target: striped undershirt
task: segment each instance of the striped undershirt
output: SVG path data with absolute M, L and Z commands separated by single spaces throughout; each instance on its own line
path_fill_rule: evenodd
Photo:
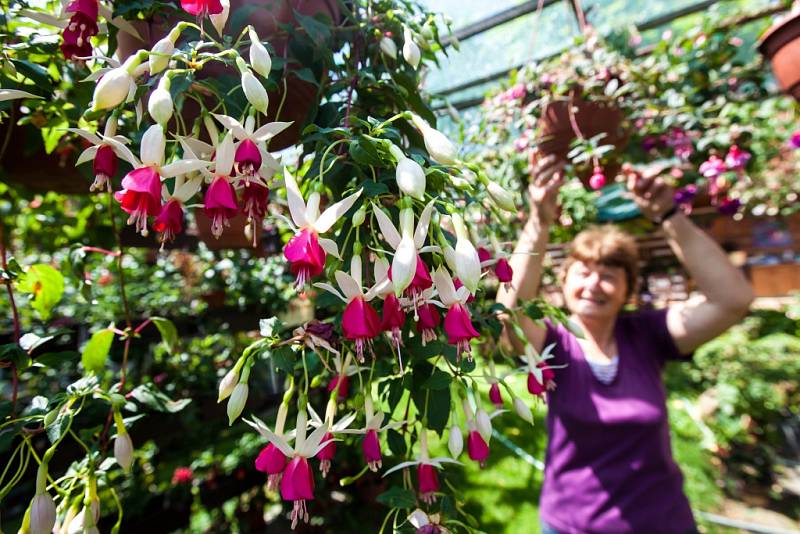
M 601 362 L 597 362 L 587 359 L 593 373 L 600 382 L 607 385 L 613 381 L 617 373 L 619 360 L 618 356 L 614 356 L 609 363 Z

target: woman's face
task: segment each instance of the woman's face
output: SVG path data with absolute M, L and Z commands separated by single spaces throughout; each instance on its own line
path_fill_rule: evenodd
M 575 261 L 568 269 L 563 286 L 566 305 L 571 312 L 579 316 L 591 319 L 614 319 L 627 299 L 627 284 L 625 270 L 621 267 L 613 267 L 595 263 L 585 263 L 581 261 Z

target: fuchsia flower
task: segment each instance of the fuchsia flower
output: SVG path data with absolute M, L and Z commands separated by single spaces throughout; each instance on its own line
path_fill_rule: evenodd
M 268 479 L 267 486 L 270 491 L 277 491 L 285 467 L 287 462 L 287 458 L 285 454 L 277 445 L 270 441 L 260 452 L 255 461 L 255 466 L 257 470 L 264 472 L 268 475 Z M 288 407 L 287 403 L 281 403 L 277 415 L 274 435 L 282 438 Z M 261 423 L 264 428 L 267 427 Z
M 253 246 L 255 247 L 257 243 L 258 233 L 262 227 L 262 223 L 267 211 L 270 189 L 254 182 L 253 182 L 242 188 L 242 196 L 241 211 L 247 218 L 250 223 L 253 230 Z
M 334 458 L 336 450 L 336 443 L 334 440 L 334 435 L 328 431 L 322 439 L 327 442 L 327 445 L 318 452 L 316 456 L 320 461 L 320 471 L 324 479 L 326 477 L 330 469 L 332 461 Z
M 736 145 L 732 145 L 729 150 L 725 158 L 725 164 L 730 169 L 740 171 L 744 169 L 751 158 L 751 154 L 748 152 L 741 149 Z
M 400 302 L 394 294 L 390 293 L 386 297 L 383 304 L 383 310 L 381 324 L 381 331 L 390 332 L 395 346 L 399 348 L 402 343 L 401 334 L 401 330 L 405 322 L 406 316 L 401 307 Z
M 440 490 L 440 486 L 436 469 L 432 464 L 424 463 L 420 463 L 418 467 L 418 480 L 420 497 L 422 501 L 429 505 L 435 502 L 435 493 Z
M 437 335 L 435 331 L 441 324 L 441 317 L 438 311 L 434 305 L 429 303 L 425 303 L 418 307 L 418 319 L 416 329 L 421 334 L 423 346 L 436 339 Z
M 487 249 L 485 247 L 479 246 L 477 250 L 479 260 L 483 267 L 483 263 L 491 261 L 493 258 L 492 253 Z
M 709 159 L 702 163 L 699 168 L 699 172 L 706 178 L 713 179 L 727 171 L 726 163 L 716 155 L 712 155 Z
M 470 459 L 479 463 L 481 468 L 485 467 L 485 462 L 489 454 L 489 446 L 478 431 L 479 430 L 470 430 L 467 441 L 467 450 Z
M 174 471 L 171 481 L 172 485 L 186 484 L 190 484 L 192 482 L 193 474 L 193 470 L 189 467 L 177 467 Z
M 229 220 L 235 216 L 239 209 L 237 203 L 236 194 L 234 189 L 227 176 L 218 175 L 214 180 L 206 191 L 204 198 L 204 212 L 211 220 L 211 229 L 212 233 L 217 239 L 222 235 L 224 227 L 230 225 Z
M 123 147 L 127 152 L 127 159 L 136 159 L 124 145 L 129 142 L 126 138 L 116 134 L 117 123 L 115 119 L 109 118 L 106 123 L 103 135 L 81 129 L 71 128 L 67 130 L 79 135 L 88 141 L 92 145 L 82 152 L 77 161 L 76 166 L 91 160 L 93 163 L 93 170 L 95 178 L 89 191 L 104 191 L 111 180 L 118 171 L 119 147 Z M 113 145 L 108 139 L 112 139 L 117 142 Z
M 491 439 L 492 431 L 491 418 L 503 412 L 499 410 L 490 416 L 485 410 L 480 408 L 474 413 L 468 399 L 464 397 L 462 404 L 467 424 L 468 433 L 467 446 L 468 456 L 474 461 L 478 462 L 482 469 L 485 465 L 485 461 L 489 454 L 489 440 Z
M 382 466 L 382 459 L 379 439 L 377 434 L 377 430 L 373 429 L 368 429 L 362 441 L 362 448 L 365 461 L 371 471 L 375 472 Z
M 341 433 L 356 434 L 364 434 L 362 441 L 362 450 L 365 461 L 371 471 L 375 472 L 382 466 L 382 459 L 379 433 L 402 426 L 406 422 L 402 421 L 392 422 L 383 426 L 384 414 L 380 409 L 375 414 L 371 395 L 367 393 L 365 399 L 364 410 L 365 408 L 365 427 L 361 429 L 343 429 Z
M 284 255 L 291 264 L 291 270 L 297 276 L 296 287 L 303 287 L 308 280 L 322 272 L 327 252 L 339 258 L 338 248 L 334 240 L 319 237 L 319 235 L 328 231 L 350 208 L 361 194 L 362 189 L 329 207 L 320 215 L 319 211 L 320 195 L 317 191 L 310 194 L 308 204 L 304 202 L 297 183 L 292 175 L 286 169 L 284 172 L 288 202 L 292 220 L 287 222 L 295 229 L 296 234 L 284 248 Z
M 104 190 L 105 186 L 112 177 L 116 175 L 118 167 L 118 158 L 112 147 L 106 144 L 102 144 L 97 147 L 97 151 L 93 163 L 93 170 L 95 177 L 94 183 L 90 186 L 90 191 L 100 190 Z
M 800 149 L 800 129 L 792 134 L 788 143 L 790 147 L 796 149 Z
M 336 270 L 335 277 L 342 293 L 328 283 L 314 283 L 315 286 L 330 292 L 347 303 L 342 318 L 342 329 L 344 337 L 355 342 L 356 355 L 359 362 L 363 362 L 365 348 L 371 349 L 373 339 L 381 333 L 381 321 L 376 311 L 368 304 L 377 294 L 377 284 L 364 293 L 362 287 L 362 268 L 360 256 L 354 255 L 351 260 L 351 274 Z
M 335 389 L 338 402 L 343 402 L 347 398 L 349 391 L 349 378 L 346 374 L 340 375 L 338 374 L 333 377 L 326 390 L 331 394 Z
M 65 9 L 65 13 L 72 13 L 71 17 L 62 34 L 62 42 L 60 47 L 65 59 L 70 60 L 77 57 L 87 57 L 93 54 L 90 38 L 98 33 L 97 21 L 99 8 L 98 0 L 72 0 Z
M 164 243 L 172 240 L 183 231 L 183 208 L 181 202 L 176 199 L 172 199 L 165 204 L 160 213 L 156 218 L 153 224 L 153 229 L 162 234 L 161 235 L 162 248 Z
M 441 299 L 442 304 L 448 309 L 444 322 L 444 329 L 450 344 L 456 345 L 459 358 L 464 352 L 471 358 L 470 340 L 480 336 L 471 323 L 471 316 L 465 304 L 470 293 L 466 287 L 461 287 L 456 291 L 451 275 L 444 268 L 440 267 L 433 274 L 434 283 Z
M 503 401 L 500 388 L 498 383 L 496 382 L 491 384 L 489 394 L 490 401 L 498 408 L 502 408 L 504 404 Z
M 336 445 L 335 434 L 342 433 L 354 420 L 357 414 L 353 413 L 344 417 L 334 424 L 333 421 L 336 410 L 336 401 L 329 400 L 326 410 L 326 421 L 325 425 L 330 429 L 323 438 L 323 443 L 328 443 L 317 453 L 316 458 L 320 460 L 320 470 L 323 477 L 327 477 L 327 475 L 330 470 L 336 451 Z M 312 419 L 311 425 L 317 428 L 323 425 L 323 422 L 310 405 L 308 407 Z
M 593 174 L 590 176 L 589 181 L 590 187 L 594 190 L 598 190 L 605 186 L 607 180 L 605 176 L 601 167 L 595 166 L 593 170 Z
M 202 18 L 209 15 L 216 15 L 222 13 L 223 9 L 223 6 L 220 0 L 181 0 L 181 7 L 188 13 L 199 18 Z
M 504 258 L 500 258 L 497 262 L 494 270 L 497 277 L 500 282 L 506 284 L 511 284 L 513 277 L 513 270 L 508 261 L 508 260 Z
M 457 290 L 464 286 L 460 279 L 459 278 L 453 278 L 454 288 Z M 472 303 L 475 299 L 474 295 L 470 293 L 468 297 L 467 298 L 466 303 Z
M 542 398 L 547 391 L 554 390 L 556 386 L 554 369 L 558 368 L 563 366 L 551 366 L 545 362 L 553 357 L 551 352 L 555 344 L 548 345 L 538 356 L 531 345 L 526 344 L 525 349 L 525 355 L 527 362 L 526 369 L 528 376 L 527 383 L 528 391 L 533 395 Z
M 280 168 L 279 164 L 266 150 L 266 142 L 274 137 L 290 126 L 292 122 L 275 122 L 269 123 L 255 130 L 255 119 L 253 115 L 249 115 L 245 121 L 244 125 L 235 119 L 226 115 L 214 114 L 215 118 L 229 130 L 237 140 L 234 159 L 236 171 L 246 186 L 254 181 L 260 185 L 267 186 L 264 180 L 268 174 L 272 174 Z
M 279 433 L 274 433 L 260 420 L 253 415 L 252 421 L 244 420 L 280 450 L 289 460 L 283 472 L 280 484 L 281 497 L 285 500 L 293 501 L 292 520 L 292 528 L 296 527 L 299 520 L 310 521 L 306 501 L 313 499 L 315 483 L 313 474 L 307 460 L 317 455 L 329 443 L 323 441 L 323 437 L 328 433 L 328 426 L 325 422 L 320 426 L 307 438 L 306 434 L 308 422 L 308 416 L 305 408 L 298 411 L 295 430 L 296 434 L 294 449 Z

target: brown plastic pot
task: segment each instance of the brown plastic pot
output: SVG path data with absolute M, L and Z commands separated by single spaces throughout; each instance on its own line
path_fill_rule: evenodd
M 336 23 L 342 17 L 337 0 L 231 0 L 231 9 L 228 22 L 232 21 L 238 9 L 248 8 L 247 24 L 253 25 L 261 39 L 269 42 L 279 57 L 284 55 L 288 45 L 288 35 L 280 29 L 280 24 L 298 26 L 294 11 L 306 16 L 323 13 Z M 270 150 L 280 150 L 296 143 L 312 110 L 318 103 L 318 92 L 314 85 L 297 77 L 293 72 L 302 65 L 292 63 L 287 67 L 285 101 L 279 118 L 277 114 L 283 95 L 283 86 L 279 82 L 279 89 L 269 92 L 268 120 L 292 121 L 292 125 L 270 141 Z M 122 31 L 118 35 L 118 54 L 123 60 L 143 48 L 148 49 L 165 36 L 180 18 L 176 17 L 155 17 L 149 20 L 134 22 L 142 41 Z M 217 63 L 211 63 L 201 72 L 199 77 L 214 77 L 225 74 L 236 74 L 235 69 L 226 69 Z M 187 99 L 183 114 L 184 120 L 190 125 L 200 111 Z M 211 27 L 210 22 L 206 21 L 206 26 Z M 243 50 L 245 59 L 247 50 Z
M 759 41 L 758 50 L 770 61 L 774 75 L 783 91 L 800 101 L 800 12 L 788 16 L 772 26 Z
M 607 134 L 600 143 L 613 145 L 618 149 L 623 148 L 629 138 L 629 131 L 623 127 L 624 114 L 618 106 L 612 103 L 585 100 L 582 96 L 575 95 L 570 98 L 552 101 L 546 105 L 538 124 L 540 134 L 536 145 L 541 156 L 553 155 L 562 160 L 566 160 L 572 143 L 578 136 L 570 118 L 570 105 L 573 106 L 575 125 L 584 138 L 590 138 L 602 133 Z M 578 175 L 582 182 L 587 185 L 592 170 L 591 165 L 584 169 L 580 169 Z M 619 165 L 608 165 L 603 170 L 610 180 L 619 169 Z

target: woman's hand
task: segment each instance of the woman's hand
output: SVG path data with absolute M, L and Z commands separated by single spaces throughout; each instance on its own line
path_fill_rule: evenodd
M 541 223 L 550 224 L 555 220 L 558 212 L 557 198 L 559 189 L 563 183 L 563 169 L 566 162 L 557 160 L 555 154 L 535 161 L 530 179 L 528 190 L 532 213 L 538 215 Z
M 624 164 L 622 170 L 626 177 L 626 183 L 631 197 L 636 203 L 645 217 L 653 221 L 658 221 L 669 211 L 673 208 L 675 204 L 673 188 L 659 176 L 663 169 L 659 168 L 646 169 L 642 171 L 636 170 L 629 164 Z

